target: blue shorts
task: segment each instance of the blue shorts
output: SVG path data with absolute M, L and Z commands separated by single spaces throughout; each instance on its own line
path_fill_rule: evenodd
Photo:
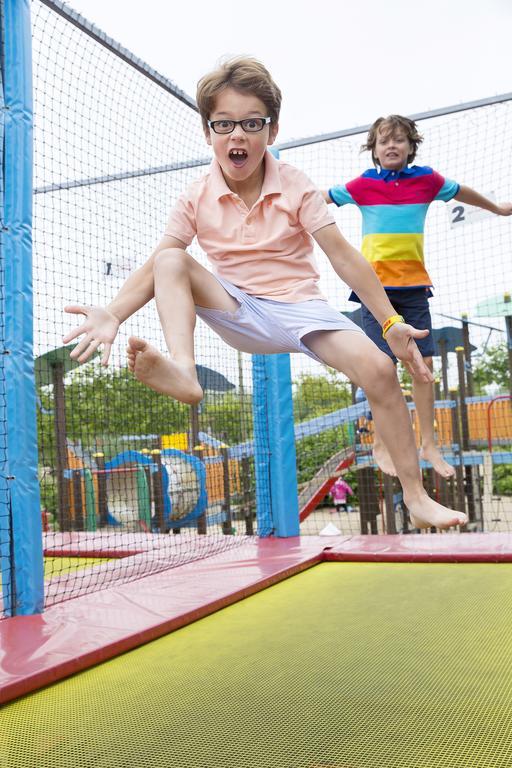
M 422 339 L 416 339 L 417 345 L 423 357 L 431 357 L 435 354 L 435 350 L 432 331 L 432 322 L 427 298 L 432 295 L 429 289 L 420 288 L 400 290 L 386 290 L 387 295 L 396 313 L 402 315 L 407 323 L 420 330 L 428 329 L 430 332 L 428 336 Z M 365 332 L 379 348 L 387 354 L 396 364 L 397 360 L 386 341 L 382 337 L 382 328 L 367 308 L 361 303 L 362 326 Z

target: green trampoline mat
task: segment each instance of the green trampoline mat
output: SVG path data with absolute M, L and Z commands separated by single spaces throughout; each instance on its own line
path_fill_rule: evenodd
M 361 768 L 510 768 L 512 761 L 512 565 L 328 563 L 313 568 L 152 643 L 5 706 L 0 715 L 0 767 L 5 768 Z

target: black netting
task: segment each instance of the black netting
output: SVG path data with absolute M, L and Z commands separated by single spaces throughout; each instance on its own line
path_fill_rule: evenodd
M 229 348 L 199 320 L 195 339 L 200 378 L 207 394 L 199 407 L 180 404 L 143 387 L 128 373 L 124 349 L 129 335 L 142 336 L 164 352 L 164 341 L 152 302 L 123 326 L 107 369 L 97 359 L 75 368 L 61 340 L 74 322 L 62 312 L 64 304 L 107 304 L 130 273 L 144 262 L 162 235 L 170 207 L 186 186 L 206 169 L 210 158 L 192 100 L 63 7 L 34 0 L 32 5 L 35 115 L 34 206 L 34 271 L 35 361 L 38 402 L 39 467 L 46 562 L 47 604 L 231 547 L 256 532 L 254 443 L 253 394 L 250 357 Z M 446 482 L 424 464 L 424 482 L 436 499 L 469 513 L 469 530 L 508 530 L 512 519 L 510 367 L 510 221 L 451 205 L 432 205 L 426 229 L 426 259 L 436 287 L 431 305 L 438 340 L 435 436 L 447 459 L 456 469 L 455 479 Z M 376 472 L 372 459 L 373 423 L 366 399 L 344 377 L 302 355 L 292 359 L 299 497 L 303 532 L 388 533 L 411 530 L 397 481 Z M 511 103 L 503 102 L 421 122 L 425 139 L 418 161 L 500 200 L 509 197 L 506 157 L 511 137 Z M 303 168 L 321 189 L 346 182 L 368 167 L 368 158 L 358 153 L 365 136 L 353 136 L 282 150 L 281 158 Z M 340 311 L 353 312 L 346 288 L 337 278 L 322 254 L 318 254 L 323 292 Z M 358 247 L 361 242 L 359 213 L 349 206 L 336 214 L 343 233 Z M 9 519 L 7 509 L 0 509 L 0 561 L 3 584 L 8 584 Z M 453 325 L 466 352 L 443 354 L 443 328 Z M 265 445 L 260 464 L 260 499 L 268 494 L 271 446 Z M 346 499 L 336 501 L 329 493 L 338 475 L 348 483 Z M 400 371 L 405 397 L 410 395 L 410 380 Z M 204 265 L 206 257 L 195 244 L 190 251 Z M 411 417 L 419 441 L 419 423 L 411 402 Z M 271 519 L 264 518 L 264 534 L 272 529 Z M 0 421 L 3 413 L 0 369 Z
M 206 396 L 198 408 L 180 404 L 145 388 L 127 371 L 125 349 L 129 335 L 141 336 L 163 351 L 164 341 L 153 302 L 123 326 L 107 369 L 97 359 L 78 368 L 70 366 L 69 349 L 63 348 L 62 338 L 77 319 L 62 312 L 66 304 L 107 304 L 129 273 L 146 260 L 163 234 L 170 207 L 189 182 L 203 172 L 209 161 L 198 114 L 174 86 L 140 71 L 140 62 L 129 62 L 41 3 L 33 2 L 33 41 L 35 110 L 34 303 L 40 466 L 48 603 L 234 546 L 255 529 L 250 357 L 230 349 L 199 320 L 196 332 L 196 355 Z M 193 254 L 204 263 L 204 255 L 193 247 Z
M 424 464 L 424 484 L 438 500 L 470 514 L 469 530 L 508 531 L 512 528 L 512 437 L 511 376 L 512 316 L 510 255 L 512 242 L 511 219 L 472 209 L 453 200 L 448 204 L 437 202 L 430 207 L 425 234 L 425 260 L 434 284 L 434 295 L 430 302 L 436 341 L 435 374 L 437 378 L 435 420 L 436 438 L 448 462 L 456 468 L 456 478 L 446 482 Z M 375 472 L 371 456 L 373 424 L 364 396 L 338 375 L 304 357 L 294 357 L 295 417 L 305 435 L 297 444 L 299 485 L 303 518 L 302 532 L 317 533 L 331 524 L 344 533 L 411 531 L 397 481 Z M 499 202 L 511 199 L 507 158 L 512 137 L 512 103 L 507 101 L 419 122 L 419 128 L 424 137 L 416 163 L 431 166 L 447 177 L 469 186 Z M 368 153 L 359 151 L 367 136 L 362 134 L 325 142 L 318 142 L 281 151 L 281 159 L 303 168 L 322 190 L 347 182 L 372 165 Z M 323 290 L 332 304 L 353 317 L 359 305 L 348 301 L 350 291 L 340 282 L 322 253 L 318 253 Z M 336 218 L 343 233 L 356 248 L 361 246 L 361 214 L 352 204 L 337 209 Z M 337 510 L 329 490 L 340 471 L 354 493 Z M 403 371 L 399 371 L 406 399 L 411 400 L 411 380 Z M 420 439 L 418 417 L 411 402 L 411 416 L 419 445 Z M 455 333 L 458 344 L 467 349 L 457 357 L 451 336 Z M 361 398 L 357 410 L 342 410 Z M 447 351 L 443 364 L 443 342 Z

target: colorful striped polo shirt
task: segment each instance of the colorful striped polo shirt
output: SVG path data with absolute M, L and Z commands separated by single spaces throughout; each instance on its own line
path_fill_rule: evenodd
M 425 219 L 430 203 L 435 200 L 449 201 L 459 192 L 459 184 L 444 177 L 429 167 L 411 166 L 398 171 L 386 169 L 370 169 L 345 185 L 335 186 L 329 189 L 329 195 L 336 205 L 355 204 L 360 208 L 363 218 L 362 231 L 363 237 L 361 250 L 364 256 L 371 264 L 385 288 L 431 287 L 432 282 L 425 268 L 423 248 Z

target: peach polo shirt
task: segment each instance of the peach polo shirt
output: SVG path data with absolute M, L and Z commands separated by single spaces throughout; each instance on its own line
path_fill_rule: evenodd
M 165 234 L 178 239 L 189 246 L 195 236 L 211 263 L 214 274 L 232 283 L 250 295 L 291 303 L 313 299 L 324 298 L 318 287 L 319 274 L 314 258 L 312 233 L 333 223 L 334 219 L 320 193 L 306 175 L 289 164 L 276 160 L 268 151 L 265 156 L 265 174 L 260 197 L 249 211 L 239 196 L 230 190 L 225 181 L 219 163 L 214 159 L 207 174 L 191 184 L 186 193 L 178 199 L 170 214 Z

